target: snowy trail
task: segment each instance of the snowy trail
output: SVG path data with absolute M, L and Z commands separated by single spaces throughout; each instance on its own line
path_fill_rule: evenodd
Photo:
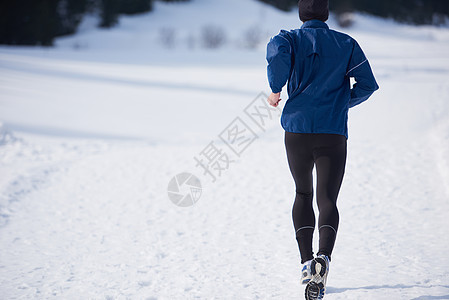
M 216 52 L 198 51 L 190 61 L 178 67 L 177 61 L 191 57 L 173 49 L 175 63 L 166 52 L 150 60 L 144 51 L 123 57 L 116 53 L 102 53 L 104 45 L 99 40 L 98 53 L 92 41 L 98 36 L 93 33 L 60 40 L 61 47 L 89 38 L 93 50 L 80 53 L 63 48 L 50 51 L 0 48 L 0 210 L 0 299 L 303 299 L 303 288 L 299 284 L 299 259 L 291 218 L 294 190 L 285 155 L 282 130 L 277 120 L 271 122 L 255 142 L 213 183 L 195 164 L 194 158 L 212 141 L 218 141 L 217 135 L 262 91 L 266 91 L 264 48 L 250 52 L 228 49 Z M 350 112 L 348 164 L 339 200 L 341 222 L 329 278 L 327 299 L 449 299 L 449 263 L 445 254 L 449 246 L 448 216 L 449 206 L 449 59 L 448 30 L 400 26 L 360 16 L 360 25 L 352 32 L 363 46 L 372 64 L 381 88 L 370 100 Z M 199 176 L 203 187 L 201 199 L 193 207 L 179 208 L 169 201 L 166 185 L 174 175 L 186 171 Z M 266 10 L 278 18 L 276 22 L 297 22 L 297 14 L 283 15 Z M 125 19 L 126 26 L 144 23 L 145 17 Z
M 166 197 L 166 183 L 181 165 L 189 167 L 191 158 L 183 154 L 198 152 L 195 146 L 187 147 L 181 154 L 178 147 L 149 145 L 144 143 L 53 141 L 46 147 L 18 142 L 8 145 L 9 165 L 21 165 L 26 158 L 42 161 L 1 190 L 9 196 L 20 190 L 18 198 L 9 208 L 8 222 L 1 229 L 1 245 L 9 245 L 2 253 L 2 294 L 9 300 L 18 296 L 28 298 L 60 298 L 75 299 L 82 294 L 83 298 L 136 299 L 256 299 L 261 298 L 298 299 L 302 292 L 297 283 L 299 273 L 296 249 L 292 233 L 290 214 L 293 187 L 284 156 L 280 129 L 275 131 L 265 140 L 259 140 L 219 183 L 205 184 L 204 195 L 194 207 L 186 209 L 176 208 Z M 428 299 L 422 296 L 449 295 L 447 262 L 439 260 L 437 265 L 431 258 L 445 251 L 448 244 L 445 212 L 449 207 L 440 184 L 427 175 L 435 171 L 434 162 L 426 154 L 430 149 L 422 143 L 411 145 L 415 151 L 406 151 L 410 147 L 351 142 L 347 173 L 340 198 L 341 227 L 329 281 L 329 299 Z M 251 170 L 259 176 L 249 176 L 247 170 Z M 39 138 L 40 145 L 46 138 Z

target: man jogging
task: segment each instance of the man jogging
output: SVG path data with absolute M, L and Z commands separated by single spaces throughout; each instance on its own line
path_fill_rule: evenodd
M 292 211 L 293 221 L 302 264 L 302 274 L 301 283 L 306 284 L 305 295 L 308 300 L 324 298 L 327 276 L 338 229 L 339 217 L 336 202 L 345 171 L 348 132 L 347 125 L 349 109 L 367 100 L 378 87 L 368 61 L 358 43 L 348 35 L 330 29 L 326 23 L 329 15 L 328 0 L 300 0 L 298 4 L 300 18 L 304 23 L 300 29 L 289 31 L 282 30 L 279 35 L 272 38 L 267 47 L 268 78 L 272 93 L 268 99 L 269 104 L 275 107 L 279 105 L 281 89 L 287 84 L 288 98 L 282 113 L 281 124 L 285 131 L 285 144 L 288 162 L 296 187 L 296 196 Z M 315 258 L 312 248 L 313 235 L 315 228 L 315 216 L 312 204 L 314 190 L 312 172 L 315 166 L 317 175 L 316 196 L 319 213 L 318 221 L 319 249 Z M 356 83 L 351 87 L 350 78 L 354 78 Z

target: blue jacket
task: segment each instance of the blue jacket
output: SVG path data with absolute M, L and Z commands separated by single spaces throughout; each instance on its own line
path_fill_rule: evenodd
M 349 108 L 356 106 L 366 100 L 379 88 L 375 79 L 368 61 L 358 43 L 348 35 L 329 29 L 326 23 L 318 20 L 311 20 L 304 23 L 301 29 L 293 30 L 288 32 L 283 30 L 269 42 L 267 47 L 268 75 L 269 83 L 273 93 L 279 93 L 288 80 L 288 99 L 283 110 L 281 121 L 282 126 L 286 131 L 296 133 L 326 133 L 343 135 L 348 138 L 347 120 Z M 355 78 L 356 83 L 351 89 L 350 82 L 351 77 Z

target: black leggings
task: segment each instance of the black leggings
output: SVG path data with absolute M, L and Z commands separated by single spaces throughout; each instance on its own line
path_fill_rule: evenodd
M 330 257 L 335 243 L 339 220 L 339 215 L 336 204 L 345 169 L 347 150 L 347 141 L 345 136 L 334 134 L 309 134 L 285 132 L 285 141 L 288 163 L 296 185 L 296 196 L 292 211 L 293 220 L 302 263 L 314 258 L 313 257 L 312 243 L 315 226 L 315 216 L 312 204 L 313 196 L 313 184 L 312 169 L 316 166 L 317 183 L 316 190 L 317 205 L 319 212 L 318 224 L 319 236 L 319 248 L 318 255 L 324 254 Z

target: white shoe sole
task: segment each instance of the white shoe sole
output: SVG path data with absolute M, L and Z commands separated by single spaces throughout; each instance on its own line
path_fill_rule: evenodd
M 312 261 L 311 266 L 311 270 L 312 278 L 306 287 L 305 292 L 305 300 L 318 300 L 323 299 L 324 296 L 327 273 L 328 272 L 325 259 L 321 258 L 322 257 L 317 257 Z

